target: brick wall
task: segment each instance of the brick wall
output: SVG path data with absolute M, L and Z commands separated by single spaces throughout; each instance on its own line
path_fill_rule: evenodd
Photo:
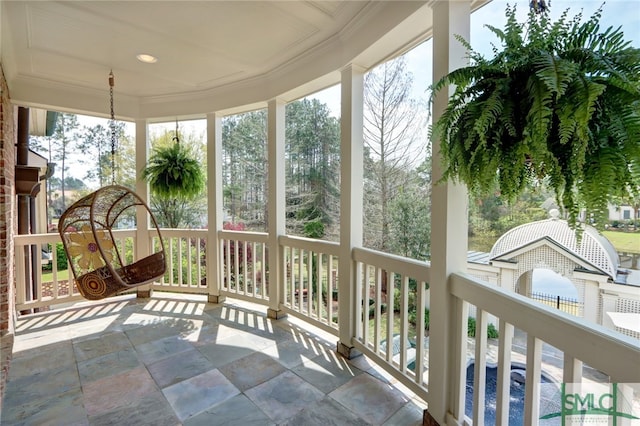
M 15 213 L 16 209 L 15 183 L 15 153 L 14 146 L 16 141 L 17 115 L 15 107 L 10 103 L 8 88 L 2 67 L 0 63 L 0 207 L 0 411 L 2 407 L 2 399 L 8 374 L 12 352 L 14 337 L 15 295 L 14 278 L 14 252 L 13 237 L 16 231 Z

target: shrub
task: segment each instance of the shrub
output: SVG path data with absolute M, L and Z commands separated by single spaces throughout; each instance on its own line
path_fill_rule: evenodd
M 324 225 L 321 221 L 317 220 L 313 220 L 305 223 L 303 229 L 303 233 L 305 237 L 318 239 L 323 237 L 325 234 L 325 230 Z
M 400 312 L 401 306 L 401 292 L 399 288 L 395 288 L 394 290 L 393 301 L 393 306 L 394 312 Z
M 62 271 L 66 270 L 69 266 L 67 259 L 67 252 L 64 251 L 64 246 L 60 243 L 56 243 L 56 264 L 58 268 L 58 271 Z M 42 268 L 47 271 L 52 271 L 53 267 L 50 262 L 48 265 L 43 265 Z M 51 250 L 51 246 L 49 246 L 49 250 Z
M 374 317 L 375 315 L 376 310 L 375 301 L 374 299 L 369 299 L 369 306 L 368 310 L 369 312 L 369 317 L 370 319 Z M 382 314 L 386 313 L 387 309 L 387 305 L 385 303 L 381 303 L 380 308 L 381 314 Z
M 415 289 L 410 286 L 408 294 L 408 308 L 409 312 L 416 309 L 416 303 L 417 297 Z M 394 288 L 394 298 L 393 302 L 394 308 L 394 312 L 400 312 L 401 308 L 401 292 L 400 288 Z
M 468 336 L 471 337 L 475 337 L 476 333 L 476 319 L 472 317 L 468 317 Z M 487 337 L 490 338 L 498 338 L 499 336 L 498 330 L 496 329 L 494 325 L 490 323 L 487 328 Z
M 408 321 L 413 325 L 415 326 L 417 323 L 417 311 L 414 309 L 410 309 L 408 317 Z M 425 307 L 425 330 L 429 331 L 429 309 Z
M 487 337 L 495 339 L 499 337 L 499 333 L 498 331 L 493 324 L 490 323 L 488 326 L 487 331 Z
M 62 242 L 56 243 L 56 248 L 57 270 L 66 270 L 68 267 L 68 262 L 66 253 L 63 246 Z M 49 271 L 53 270 L 51 262 L 42 266 L 43 270 Z M 51 252 L 51 245 L 49 245 L 49 249 Z
M 430 326 L 430 314 L 429 309 L 425 308 L 425 330 L 429 330 Z

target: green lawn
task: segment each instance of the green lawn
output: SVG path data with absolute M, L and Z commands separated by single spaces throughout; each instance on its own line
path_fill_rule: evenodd
M 382 313 L 381 320 L 380 329 L 382 334 L 381 336 L 381 340 L 386 340 L 387 319 L 387 315 Z M 400 333 L 400 314 L 395 312 L 394 317 L 394 333 Z M 409 323 L 408 326 L 409 330 L 408 332 L 408 336 L 411 341 L 415 341 L 416 337 L 416 331 L 415 326 Z M 375 322 L 372 317 L 369 322 L 369 339 L 374 342 L 374 332 Z
M 640 253 L 640 232 L 628 232 L 606 231 L 601 232 L 605 237 L 609 239 L 614 246 L 618 252 L 635 253 Z
M 66 270 L 61 270 L 57 271 L 57 279 L 60 280 L 68 280 L 70 271 L 68 269 Z M 53 280 L 53 276 L 52 272 L 44 271 L 43 270 L 42 277 L 42 282 L 52 282 Z

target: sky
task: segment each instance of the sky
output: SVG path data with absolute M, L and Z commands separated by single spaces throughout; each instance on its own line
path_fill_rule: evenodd
M 574 0 L 568 1 L 550 0 L 550 16 L 555 21 L 565 10 L 569 11 L 568 17 L 572 17 L 582 11 L 583 21 L 591 17 L 599 7 L 603 5 L 603 14 L 600 22 L 602 31 L 611 26 L 615 28 L 621 26 L 625 35 L 624 39 L 631 41 L 634 47 L 640 47 L 640 0 L 609 0 L 605 2 L 601 0 Z M 491 31 L 485 27 L 485 23 L 489 23 L 495 27 L 502 28 L 506 22 L 505 9 L 507 5 L 516 6 L 520 23 L 526 21 L 528 10 L 528 5 L 526 1 L 514 1 L 494 0 L 473 13 L 471 17 L 470 27 L 470 42 L 473 49 L 490 58 L 492 46 L 497 40 Z M 427 91 L 432 81 L 431 77 L 432 67 L 431 63 L 432 51 L 432 43 L 429 39 L 406 54 L 407 62 L 407 69 L 414 77 L 413 97 L 429 98 Z M 340 101 L 339 103 L 340 89 L 338 85 L 313 96 L 326 102 L 334 114 L 339 115 Z
M 568 8 L 570 18 L 582 11 L 583 21 L 587 19 L 602 5 L 603 11 L 601 22 L 601 31 L 611 26 L 615 28 L 621 26 L 626 40 L 630 40 L 634 47 L 640 47 L 640 0 L 573 0 L 569 1 L 547 0 L 550 4 L 550 13 L 553 20 L 557 19 Z M 528 11 L 527 1 L 514 1 L 494 0 L 472 14 L 470 39 L 471 47 L 490 58 L 492 46 L 497 40 L 483 24 L 488 23 L 498 28 L 503 28 L 506 21 L 504 13 L 507 4 L 516 6 L 520 22 L 525 22 Z M 431 70 L 432 42 L 427 40 L 406 54 L 407 69 L 413 76 L 412 96 L 416 99 L 428 99 L 428 88 L 431 83 Z M 340 86 L 338 85 L 309 96 L 327 104 L 332 114 L 337 117 L 340 113 Z M 206 135 L 205 128 L 206 124 L 204 120 L 180 121 L 180 132 Z M 91 117 L 78 116 L 81 124 L 92 126 L 96 124 L 107 126 L 107 120 Z M 150 134 L 175 129 L 175 122 L 163 124 L 153 124 L 150 129 Z M 127 132 L 132 135 L 136 132 L 132 123 L 127 128 Z M 71 170 L 70 175 L 78 178 L 82 178 L 80 169 L 75 173 Z

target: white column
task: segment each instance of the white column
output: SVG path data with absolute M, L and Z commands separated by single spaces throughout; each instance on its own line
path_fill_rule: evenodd
M 599 323 L 598 312 L 600 299 L 600 295 L 599 282 L 595 280 L 585 280 L 584 283 L 585 290 L 584 291 L 583 318 L 587 321 L 597 324 Z
M 285 112 L 286 104 L 283 100 L 274 99 L 268 102 L 268 235 L 269 293 L 269 300 L 268 317 L 275 319 L 283 318 L 287 315 L 280 308 L 284 295 L 284 281 L 285 277 L 283 269 L 283 250 L 278 241 L 280 235 L 285 235 L 285 210 L 286 206 L 285 193 Z
M 222 269 L 220 243 L 218 239 L 218 231 L 223 229 L 222 166 L 222 117 L 215 113 L 208 113 L 207 118 L 207 208 L 208 223 L 206 262 L 207 270 L 208 302 L 213 303 L 222 303 L 225 298 L 220 294 L 222 274 Z
M 519 278 L 518 281 L 518 294 L 528 297 L 532 292 L 533 275 L 533 271 L 532 270 L 524 272 Z
M 352 358 L 357 355 L 350 340 L 355 336 L 355 314 L 357 310 L 355 304 L 355 298 L 356 269 L 351 254 L 353 247 L 362 247 L 363 235 L 363 104 L 364 69 L 356 65 L 351 64 L 341 71 L 341 184 L 340 207 L 340 250 L 338 270 L 339 275 L 338 284 L 338 311 L 339 340 L 337 344 L 337 351 L 342 355 L 348 358 Z
M 138 196 L 148 204 L 150 203 L 149 184 L 141 177 L 141 172 L 146 165 L 148 158 L 149 151 L 148 130 L 148 122 L 143 119 L 135 121 L 135 127 L 136 131 L 135 142 L 136 147 L 135 151 L 136 183 L 135 191 Z M 149 231 L 150 225 L 150 218 L 146 209 L 139 205 L 136 212 L 136 246 L 135 255 L 136 259 L 141 259 L 151 254 L 150 247 L 150 235 Z M 137 297 L 142 298 L 150 297 L 152 293 L 152 284 L 147 284 L 137 287 Z
M 456 310 L 454 301 L 448 290 L 447 284 L 451 273 L 466 271 L 468 215 L 468 201 L 466 188 L 449 182 L 438 184 L 443 173 L 440 157 L 440 141 L 434 141 L 433 146 L 432 194 L 431 277 L 430 290 L 431 294 L 429 364 L 429 386 L 430 400 L 428 412 L 438 424 L 445 424 L 450 420 L 462 422 L 464 414 L 464 407 L 460 407 L 456 400 L 464 389 L 456 389 L 456 381 L 460 367 L 451 362 L 454 353 L 459 353 L 463 348 L 456 347 L 463 341 L 454 337 L 456 320 L 452 316 Z M 468 40 L 470 31 L 470 1 L 439 1 L 433 3 L 433 81 L 437 81 L 452 70 L 467 65 L 465 48 L 455 39 L 454 35 L 459 35 Z M 433 106 L 433 121 L 437 121 L 445 109 L 448 101 L 448 93 L 444 89 L 436 96 Z
M 602 293 L 602 298 L 601 325 L 610 329 L 614 330 L 616 329 L 612 319 L 606 312 L 617 312 L 616 307 L 616 303 L 619 296 L 615 294 L 607 293 Z
M 516 271 L 512 269 L 506 268 L 501 265 L 500 268 L 499 277 L 500 283 L 499 281 L 499 286 L 509 291 L 514 291 L 515 287 L 515 279 Z

